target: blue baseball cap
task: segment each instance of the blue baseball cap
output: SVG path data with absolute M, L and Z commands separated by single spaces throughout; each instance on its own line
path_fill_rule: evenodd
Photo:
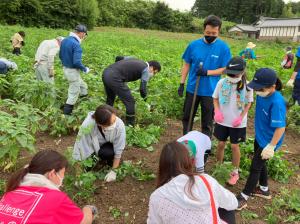
M 85 25 L 81 24 L 80 24 L 76 26 L 74 30 L 78 32 L 82 32 L 86 34 L 87 36 L 87 27 Z
M 250 88 L 254 90 L 260 90 L 266 87 L 269 87 L 275 84 L 276 84 L 277 78 L 276 72 L 272 69 L 268 68 L 262 68 L 258 70 L 257 70 L 252 81 L 247 85 Z

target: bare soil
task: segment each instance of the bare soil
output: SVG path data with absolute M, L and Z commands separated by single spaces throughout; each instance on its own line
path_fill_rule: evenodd
M 99 187 L 95 193 L 94 198 L 95 204 L 99 209 L 100 214 L 95 223 L 102 224 L 115 223 L 113 224 L 134 223 L 139 224 L 146 223 L 148 208 L 148 204 L 150 195 L 155 189 L 155 180 L 147 181 L 137 181 L 130 177 L 126 177 L 123 181 L 119 182 L 109 183 L 100 182 Z M 150 170 L 157 174 L 159 156 L 162 148 L 166 143 L 175 140 L 182 135 L 182 126 L 180 121 L 171 120 L 167 120 L 167 127 L 165 131 L 162 135 L 159 142 L 153 146 L 155 152 L 149 152 L 143 149 L 133 147 L 129 147 L 124 151 L 123 159 L 128 160 L 137 161 L 142 160 L 145 165 L 145 169 Z M 47 149 L 51 148 L 63 152 L 69 147 L 73 146 L 76 136 L 75 134 L 58 138 L 52 137 L 45 133 L 38 133 L 36 146 L 38 150 Z M 300 140 L 299 135 L 287 129 L 285 141 L 286 145 L 281 148 L 287 151 L 287 159 L 291 162 L 299 165 L 300 157 Z M 239 211 L 237 213 L 237 223 L 251 223 L 259 224 L 266 223 L 264 219 L 266 212 L 263 207 L 271 202 L 263 199 L 255 198 L 249 200 L 248 206 L 248 210 L 257 214 L 261 218 L 245 222 L 241 219 Z M 299 188 L 300 184 L 300 171 L 297 172 L 288 184 L 281 184 L 272 180 L 268 181 L 273 197 L 277 194 L 282 185 L 290 189 L 295 188 Z M 240 180 L 236 186 L 227 188 L 233 192 L 238 194 L 243 188 L 246 180 Z M 110 207 L 116 208 L 121 211 L 121 217 L 114 219 L 112 212 L 110 211 Z M 18 166 L 22 166 L 28 162 L 30 156 L 25 154 L 20 159 Z M 210 156 L 206 169 L 208 173 L 215 162 L 215 158 Z M 253 122 L 250 122 L 248 130 L 248 136 L 253 136 Z M 8 178 L 8 174 L 0 173 L 0 177 Z M 196 125 L 195 129 L 199 129 L 199 125 Z

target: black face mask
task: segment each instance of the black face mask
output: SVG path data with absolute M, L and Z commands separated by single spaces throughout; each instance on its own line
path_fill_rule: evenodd
M 218 36 L 205 36 L 205 38 L 206 42 L 210 44 L 211 43 L 215 41 L 217 37 Z
M 234 78 L 237 76 L 233 74 L 227 74 L 227 76 Z

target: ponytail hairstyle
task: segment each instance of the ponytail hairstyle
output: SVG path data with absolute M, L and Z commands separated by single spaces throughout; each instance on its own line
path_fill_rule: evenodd
M 247 75 L 245 70 L 244 70 L 242 75 L 242 79 L 237 83 L 237 90 L 240 94 L 240 91 L 242 91 L 246 85 L 246 90 L 249 91 L 251 90 L 247 87 Z
M 277 79 L 275 85 L 276 85 L 275 88 L 277 91 L 281 91 L 283 87 L 282 81 L 278 78 Z
M 15 190 L 21 183 L 26 174 L 30 173 L 35 174 L 39 174 L 44 175 L 48 172 L 54 169 L 56 173 L 57 172 L 64 168 L 67 168 L 68 164 L 67 159 L 62 155 L 58 152 L 53 150 L 42 150 L 44 151 L 40 151 L 36 154 L 35 154 L 30 163 L 13 174 L 9 179 L 6 188 L 6 192 L 9 192 Z

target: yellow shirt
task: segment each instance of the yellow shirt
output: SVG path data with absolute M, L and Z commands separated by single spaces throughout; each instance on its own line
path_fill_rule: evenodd
M 11 40 L 12 42 L 12 43 L 13 48 L 21 48 L 22 46 L 22 42 L 24 41 L 22 36 L 18 33 L 15 33 Z

